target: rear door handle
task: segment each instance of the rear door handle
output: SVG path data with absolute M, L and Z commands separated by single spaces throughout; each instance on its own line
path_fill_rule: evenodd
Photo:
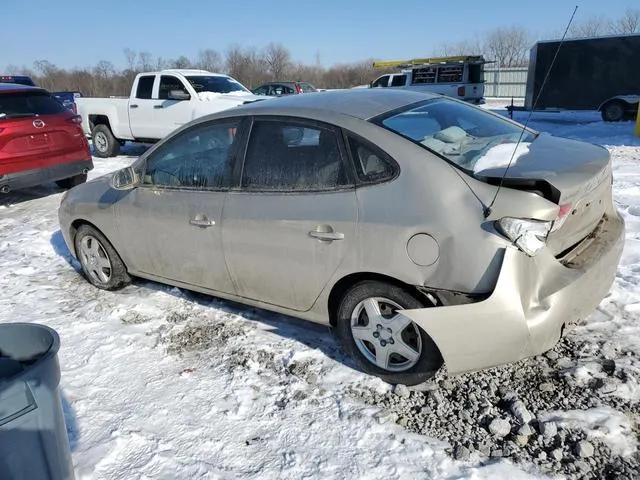
M 194 218 L 190 219 L 189 222 L 192 225 L 205 228 L 208 227 L 215 226 L 215 221 L 211 220 L 208 219 L 205 215 L 201 214 L 197 214 Z
M 137 104 L 133 104 L 129 106 L 131 107 L 129 108 L 133 109 L 138 108 L 138 105 Z
M 154 109 L 162 109 L 163 107 L 163 105 L 154 105 Z
M 319 225 L 316 229 L 309 232 L 308 233 L 310 237 L 315 238 L 322 241 L 333 241 L 340 240 L 344 239 L 344 234 L 340 232 L 335 232 L 331 226 L 327 225 Z

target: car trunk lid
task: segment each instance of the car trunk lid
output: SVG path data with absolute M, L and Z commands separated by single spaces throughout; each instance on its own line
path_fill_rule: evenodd
M 609 152 L 603 147 L 573 140 L 555 137 L 547 134 L 541 134 L 532 142 L 527 144 L 523 154 L 516 155 L 505 177 L 505 187 L 524 179 L 545 181 L 555 189 L 553 201 L 560 205 L 560 213 L 548 237 L 547 244 L 557 256 L 578 243 L 594 230 L 606 211 L 606 207 L 611 201 L 611 169 Z M 492 180 L 499 179 L 504 173 L 505 168 L 493 168 L 479 172 L 479 176 L 486 177 Z

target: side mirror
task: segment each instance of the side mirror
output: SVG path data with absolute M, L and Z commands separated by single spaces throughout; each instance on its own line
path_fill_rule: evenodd
M 116 172 L 112 177 L 111 181 L 111 185 L 113 189 L 120 190 L 130 190 L 134 188 L 138 185 L 138 177 L 133 167 L 129 166 Z
M 182 90 L 170 90 L 168 94 L 168 98 L 174 100 L 182 101 L 185 100 L 190 100 L 191 97 L 190 94 Z

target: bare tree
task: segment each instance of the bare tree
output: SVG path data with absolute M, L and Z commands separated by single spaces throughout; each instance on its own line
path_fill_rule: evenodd
M 197 67 L 201 69 L 213 72 L 219 72 L 222 68 L 222 60 L 221 56 L 217 51 L 210 49 L 200 50 L 198 57 L 198 61 L 196 63 Z
M 610 33 L 610 26 L 608 21 L 602 16 L 594 16 L 573 25 L 569 31 L 568 36 L 574 38 L 581 38 L 599 36 Z
M 291 62 L 290 59 L 290 53 L 285 47 L 280 44 L 276 44 L 272 42 L 265 48 L 264 59 L 271 74 L 274 80 L 282 80 L 285 73 Z
M 483 54 L 483 47 L 480 38 L 477 37 L 472 40 L 465 40 L 455 43 L 446 43 L 442 44 L 434 50 L 434 55 L 448 56 L 477 55 Z
M 191 62 L 186 56 L 182 55 L 176 59 L 171 61 L 170 63 L 172 68 L 179 69 L 184 69 L 191 68 L 192 63 Z
M 496 61 L 500 67 L 513 67 L 525 65 L 527 62 L 527 56 L 529 48 L 531 42 L 527 30 L 522 27 L 514 26 L 510 27 L 505 27 L 497 28 L 488 33 L 485 40 L 484 50 L 486 55 L 492 60 Z
M 138 69 L 143 72 L 150 71 L 154 68 L 153 55 L 148 52 L 144 51 L 139 53 L 138 58 Z
M 612 33 L 621 34 L 627 34 L 640 33 L 640 9 L 636 9 L 628 8 L 620 18 L 611 22 L 610 29 Z
M 124 48 L 124 50 L 123 50 L 126 60 L 127 68 L 132 71 L 136 70 L 136 63 L 137 53 L 133 50 L 129 48 Z

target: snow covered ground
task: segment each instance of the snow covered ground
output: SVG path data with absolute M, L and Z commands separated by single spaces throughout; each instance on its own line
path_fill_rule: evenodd
M 61 337 L 61 388 L 77 479 L 99 479 L 362 478 L 428 478 L 521 479 L 543 477 L 546 470 L 526 462 L 515 464 L 495 456 L 488 462 L 472 456 L 468 462 L 453 460 L 446 441 L 416 432 L 388 414 L 398 402 L 385 384 L 356 372 L 351 362 L 342 355 L 327 328 L 142 280 L 118 292 L 105 292 L 91 287 L 79 274 L 58 230 L 57 209 L 62 192 L 51 184 L 0 198 L 0 322 L 26 321 L 44 323 L 56 329 Z M 588 438 L 600 438 L 619 454 L 628 456 L 636 450 L 640 368 L 640 138 L 632 137 L 632 123 L 604 125 L 597 114 L 535 114 L 530 125 L 539 130 L 607 145 L 613 155 L 615 199 L 627 222 L 627 242 L 615 285 L 598 310 L 569 337 L 592 349 L 606 341 L 609 355 L 626 376 L 608 395 L 593 391 L 601 405 L 587 410 L 568 405 L 538 413 L 539 420 L 548 419 L 583 430 Z M 606 380 L 597 360 L 599 351 L 582 352 L 566 370 L 576 385 L 596 379 Z M 108 160 L 96 158 L 92 178 L 129 164 L 144 148 L 131 145 L 123 156 Z M 389 408 L 377 406 L 353 394 L 354 389 L 389 398 Z M 521 364 L 502 368 L 502 378 L 516 377 Z M 421 399 L 422 392 L 411 392 L 411 400 Z

